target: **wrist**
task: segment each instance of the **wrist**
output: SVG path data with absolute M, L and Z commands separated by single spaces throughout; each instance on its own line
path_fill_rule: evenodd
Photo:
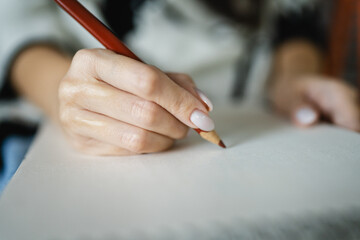
M 35 45 L 28 48 L 19 54 L 14 63 L 11 70 L 11 82 L 19 94 L 42 109 L 47 116 L 57 121 L 58 117 L 58 88 L 60 81 L 66 73 L 69 67 L 71 59 L 67 56 L 52 46 L 46 45 Z

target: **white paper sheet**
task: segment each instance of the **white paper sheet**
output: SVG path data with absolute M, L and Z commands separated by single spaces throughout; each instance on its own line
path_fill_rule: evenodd
M 129 157 L 91 157 L 78 154 L 69 147 L 58 129 L 49 123 L 45 124 L 22 165 L 0 199 L 0 234 L 6 237 L 2 239 L 198 239 L 234 239 L 226 236 L 236 228 L 241 236 L 247 236 L 246 227 L 261 223 L 266 226 L 274 222 L 311 216 L 320 216 L 347 212 L 353 214 L 360 206 L 360 134 L 324 124 L 310 129 L 296 129 L 284 120 L 268 114 L 263 111 L 243 106 L 239 108 L 217 108 L 214 117 L 218 132 L 229 147 L 225 150 L 206 142 L 194 133 L 167 152 Z

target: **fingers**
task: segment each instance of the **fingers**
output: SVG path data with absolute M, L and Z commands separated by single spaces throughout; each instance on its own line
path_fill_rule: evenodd
M 316 106 L 314 104 L 307 100 L 304 93 L 303 82 L 299 85 L 294 79 L 291 85 L 288 81 L 279 81 L 276 88 L 272 90 L 272 100 L 277 111 L 281 114 L 285 115 L 291 119 L 294 125 L 301 127 L 307 127 L 311 126 L 315 124 L 319 121 L 320 113 Z
M 172 73 L 167 75 L 156 68 L 106 50 L 96 49 L 94 50 L 81 50 L 74 57 L 70 69 L 59 86 L 60 120 L 64 129 L 77 148 L 86 153 L 101 155 L 128 155 L 134 153 L 146 153 L 163 151 L 171 147 L 175 139 L 180 139 L 187 135 L 188 127 L 199 128 L 205 131 L 210 131 L 214 129 L 214 124 L 207 113 L 212 107 L 210 100 L 201 92 L 196 89 L 194 83 L 188 75 Z
M 87 84 L 86 90 L 82 90 L 80 96 L 74 93 L 71 97 L 76 99 L 74 100 L 81 108 L 110 117 L 128 124 L 166 136 L 175 139 L 182 139 L 187 135 L 188 127 L 181 122 L 163 108 L 153 102 L 148 101 L 126 92 L 118 90 L 113 87 L 102 82 L 94 82 L 96 83 Z
M 178 73 L 166 73 L 167 76 L 176 83 L 191 93 L 196 97 L 197 97 L 196 86 L 194 82 L 190 76 L 186 74 Z
M 212 111 L 213 109 L 213 105 L 211 101 L 200 89 L 196 88 L 196 86 L 191 77 L 185 74 L 175 73 L 168 73 L 167 75 L 174 81 L 179 85 L 187 90 L 200 100 L 204 105 L 206 107 L 207 111 Z
M 85 50 L 81 53 L 77 54 L 78 62 L 85 61 L 89 64 L 85 65 L 91 68 L 89 71 L 95 78 L 100 79 L 117 88 L 149 101 L 154 102 L 162 107 L 167 111 L 189 127 L 202 129 L 206 131 L 213 131 L 213 123 L 207 114 L 207 110 L 203 103 L 191 93 L 171 80 L 168 76 L 156 68 L 123 56 L 118 55 L 110 51 Z M 196 113 L 200 112 L 201 118 L 190 118 L 197 109 Z
M 304 96 L 300 94 L 298 96 L 294 96 L 289 108 L 287 111 L 291 119 L 294 124 L 295 125 L 299 127 L 309 127 L 314 125 L 318 123 L 320 118 L 320 114 L 321 114 L 315 104 L 314 104 L 309 101 L 305 100 Z M 300 91 L 297 92 L 300 93 Z
M 274 89 L 273 100 L 275 106 L 280 112 L 288 114 L 296 125 L 302 127 L 311 126 L 317 123 L 322 115 L 324 116 L 336 125 L 356 131 L 360 131 L 360 110 L 358 100 L 359 96 L 355 90 L 340 80 L 332 79 L 320 76 L 310 76 L 297 79 L 293 79 L 287 81 L 279 82 L 278 86 Z
M 341 109 L 343 111 L 338 111 L 333 113 L 332 116 L 332 120 L 335 124 L 355 131 L 360 132 L 360 113 L 359 109 L 352 105 L 353 106 L 348 106 Z
M 308 127 L 316 124 L 319 120 L 320 114 L 317 109 L 309 104 L 304 103 L 300 105 L 296 107 L 295 107 L 292 113 L 292 120 L 294 124 L 300 127 Z
M 307 94 L 309 98 L 312 101 L 317 104 L 317 105 L 323 114 L 329 117 L 332 122 L 337 125 L 343 127 L 356 131 L 360 131 L 360 110 L 358 102 L 358 96 L 356 90 L 339 81 L 330 80 L 312 81 L 307 88 Z
M 67 131 L 73 134 L 82 136 L 112 145 L 118 148 L 126 150 L 133 153 L 149 153 L 163 151 L 171 147 L 174 141 L 174 140 L 156 133 L 152 132 L 127 124 L 105 116 L 84 110 L 72 110 L 68 109 L 67 111 L 63 111 L 61 117 L 63 122 L 67 127 Z M 121 151 L 113 148 L 112 152 Z

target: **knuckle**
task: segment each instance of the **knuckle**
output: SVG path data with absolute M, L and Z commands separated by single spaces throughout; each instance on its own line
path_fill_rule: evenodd
M 75 73 L 80 71 L 78 70 L 91 68 L 96 66 L 97 60 L 98 59 L 102 56 L 101 54 L 101 50 L 99 49 L 82 49 L 78 51 L 74 55 L 71 66 L 71 70 L 76 69 Z
M 157 124 L 159 120 L 159 115 L 160 113 L 159 108 L 156 104 L 152 103 L 148 103 L 146 109 L 147 114 L 145 115 L 144 116 L 144 123 L 148 126 L 152 126 L 157 125 Z
M 157 124 L 159 118 L 158 118 L 160 111 L 159 107 L 154 103 L 153 102 L 145 101 L 138 101 L 133 104 L 132 109 L 132 114 L 135 118 L 140 119 L 141 123 L 148 127 L 153 126 Z
M 139 70 L 139 75 L 136 82 L 138 87 L 143 95 L 146 97 L 150 97 L 154 95 L 157 89 L 159 84 L 160 76 L 159 70 L 152 66 L 144 66 L 142 70 L 140 72 Z
M 82 116 L 80 111 L 72 106 L 64 105 L 65 106 L 60 106 L 59 114 L 59 118 L 62 128 L 68 132 L 75 134 L 82 132 L 82 130 L 86 127 L 84 124 L 84 119 L 86 119 Z
M 89 49 L 82 49 L 78 51 L 77 51 L 74 56 L 72 62 L 73 65 L 79 63 L 79 65 L 81 65 L 85 62 L 86 62 L 90 61 L 93 57 L 93 51 Z
M 61 123 L 65 124 L 65 126 L 70 123 L 72 119 L 73 113 L 70 108 L 65 106 L 61 106 L 59 112 L 59 118 Z
M 82 49 L 78 51 L 77 51 L 74 56 L 73 59 L 74 61 L 78 61 L 82 62 L 90 59 L 93 58 L 96 52 L 96 50 L 92 49 Z
M 187 136 L 189 129 L 189 128 L 184 125 L 180 126 L 176 128 L 177 130 L 175 139 L 183 139 Z
M 74 96 L 72 93 L 74 89 L 73 88 L 73 84 L 70 82 L 72 81 L 64 80 L 62 82 L 61 80 L 58 90 L 58 96 L 60 100 L 68 101 L 69 100 Z
M 130 151 L 137 153 L 145 153 L 147 145 L 148 139 L 148 134 L 146 130 L 140 129 L 135 133 L 134 133 L 129 137 L 128 144 Z
M 169 109 L 171 109 L 179 115 L 181 116 L 186 115 L 187 115 L 193 111 L 194 107 L 196 104 L 194 97 L 187 95 L 181 94 L 183 95 L 179 95 L 177 98 L 173 99 L 172 100 L 169 104 Z
M 60 102 L 60 104 L 65 104 L 74 105 L 82 98 L 86 95 L 86 89 L 92 88 L 91 84 L 86 83 L 86 82 L 82 83 L 75 81 L 77 80 L 69 79 L 71 80 L 66 80 L 61 82 L 59 86 L 58 93 L 58 98 Z

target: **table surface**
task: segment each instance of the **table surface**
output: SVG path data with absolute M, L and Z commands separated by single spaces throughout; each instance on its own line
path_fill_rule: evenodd
M 186 139 L 178 142 L 172 150 L 162 153 L 125 157 L 103 157 L 85 156 L 71 150 L 58 128 L 48 122 L 44 124 L 28 154 L 0 199 L 0 234 L 7 239 L 123 239 L 158 239 L 208 239 L 230 233 L 250 236 L 256 232 L 256 226 L 274 226 L 268 229 L 275 239 L 280 237 L 272 232 L 275 226 L 287 226 L 291 223 L 303 223 L 302 219 L 325 219 L 329 215 L 332 219 L 348 217 L 360 220 L 360 134 L 324 124 L 308 129 L 296 129 L 283 119 L 271 115 L 260 109 L 244 106 L 240 107 L 219 107 L 213 116 L 218 125 L 217 130 L 227 145 L 228 149 L 221 149 L 203 140 L 194 133 Z

